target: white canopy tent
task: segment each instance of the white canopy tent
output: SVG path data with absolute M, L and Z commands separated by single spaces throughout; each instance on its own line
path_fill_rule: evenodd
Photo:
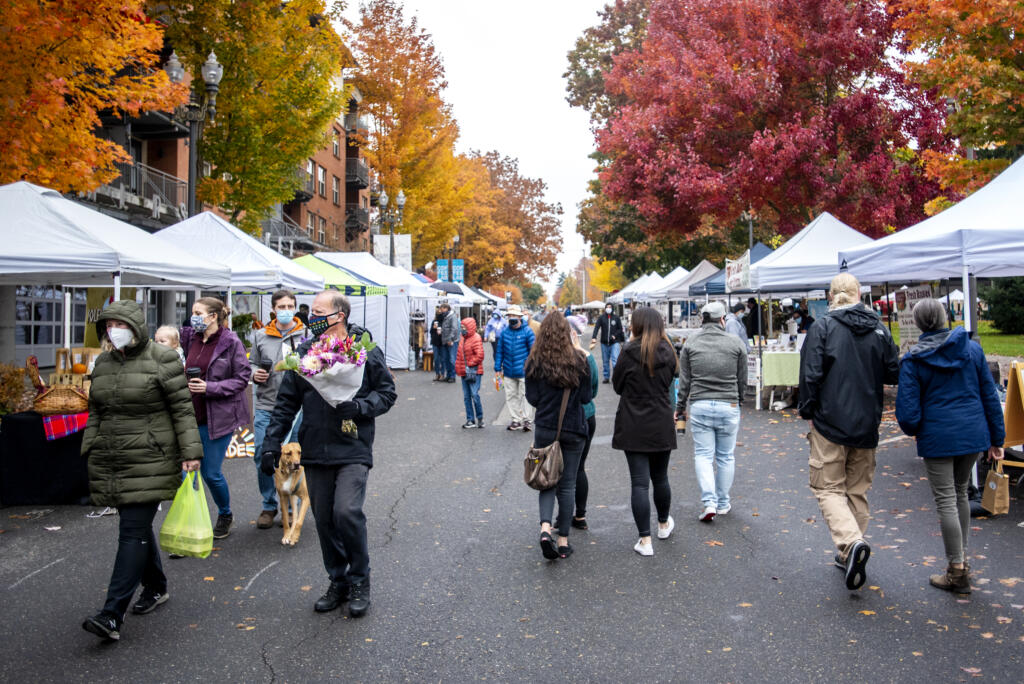
M 620 304 L 636 299 L 638 294 L 649 288 L 654 289 L 656 283 L 661 283 L 662 279 L 655 271 L 641 276 L 608 298 L 609 303 Z
M 599 300 L 593 300 L 581 306 L 580 308 L 586 310 L 602 310 L 606 304 Z
M 678 266 L 664 277 L 659 277 L 661 281 L 657 281 L 650 279 L 644 283 L 642 289 L 635 292 L 635 299 L 642 301 L 657 301 L 660 299 L 656 295 L 659 291 L 671 284 L 679 281 L 689 275 L 689 271 L 682 266 Z
M 432 316 L 439 297 L 443 298 L 444 294 L 424 284 L 407 271 L 381 263 L 368 252 L 317 252 L 315 256 L 363 280 L 387 288 L 389 294 L 382 298 L 367 298 L 367 300 L 383 299 L 384 311 L 361 311 L 367 322 L 366 326 L 378 343 L 382 345 L 389 368 L 408 368 L 410 344 L 409 337 L 410 315 L 413 310 L 422 311 L 428 319 Z M 352 302 L 354 306 L 358 298 L 354 298 Z
M 207 211 L 159 231 L 155 235 L 173 245 L 190 245 L 202 248 L 204 254 L 211 255 L 216 261 L 226 264 L 231 270 L 231 289 L 236 290 L 266 292 L 284 288 L 300 293 L 315 293 L 325 288 L 323 277 L 305 268 L 265 245 L 212 212 Z
M 840 221 L 828 212 L 823 212 L 780 247 L 750 266 L 751 289 L 763 292 L 777 292 L 819 289 L 828 285 L 833 277 L 839 273 L 837 255 L 840 250 L 857 247 L 872 242 L 870 238 Z
M 652 292 L 652 298 L 660 300 L 685 300 L 690 298 L 689 287 L 704 280 L 717 273 L 721 269 L 707 260 L 702 260 L 687 276 L 673 283 L 667 283 L 662 287 Z
M 227 267 L 208 260 L 183 247 L 167 243 L 140 229 L 66 198 L 55 191 L 22 181 L 0 187 L 0 245 L 0 284 L 12 285 L 51 284 L 102 287 L 113 285 L 116 297 L 120 296 L 120 286 L 228 288 L 231 275 Z

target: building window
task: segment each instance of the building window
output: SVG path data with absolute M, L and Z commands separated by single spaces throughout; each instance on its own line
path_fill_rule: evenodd
M 321 166 L 318 169 L 318 174 L 317 178 L 318 182 L 318 191 L 321 197 L 326 197 L 326 171 L 325 167 Z
M 326 236 L 326 230 L 327 222 L 324 217 L 319 217 L 319 225 L 318 240 L 321 244 L 325 244 Z
M 333 201 L 335 205 L 340 205 L 340 178 L 336 176 L 333 176 L 332 179 Z
M 333 129 L 334 138 L 333 139 L 333 153 L 336 158 L 340 158 L 341 152 L 340 138 L 341 134 L 337 129 Z
M 311 213 L 307 213 L 307 233 L 311 238 L 315 229 L 316 221 L 316 217 Z

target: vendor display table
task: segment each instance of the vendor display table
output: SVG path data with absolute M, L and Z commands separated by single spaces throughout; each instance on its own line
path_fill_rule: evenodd
M 762 359 L 762 383 L 763 387 L 776 386 L 798 386 L 800 370 L 800 352 L 764 352 Z
M 85 459 L 80 454 L 83 431 L 50 442 L 45 438 L 42 415 L 32 412 L 4 415 L 0 421 L 0 505 L 56 505 L 85 503 L 89 493 Z

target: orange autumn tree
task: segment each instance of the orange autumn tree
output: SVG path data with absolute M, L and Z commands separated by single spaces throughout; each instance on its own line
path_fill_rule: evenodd
M 467 284 L 485 286 L 498 281 L 502 274 L 514 264 L 516 257 L 516 244 L 521 234 L 506 222 L 498 220 L 498 206 L 502 199 L 502 191 L 493 186 L 489 170 L 480 158 L 461 156 L 456 158 L 459 193 L 461 200 L 461 209 L 456 228 L 460 238 L 458 257 L 465 260 L 465 276 Z M 500 295 L 504 298 L 504 289 Z
M 970 194 L 1004 168 L 1017 156 L 1024 141 L 1024 51 L 1021 46 L 1021 37 L 1024 33 L 1024 13 L 1018 0 L 889 0 L 890 11 L 895 15 L 895 26 L 905 34 L 907 53 L 921 53 L 925 59 L 908 61 L 905 68 L 910 77 L 947 100 L 947 131 L 960 141 L 962 149 L 955 156 L 927 150 L 923 155 L 927 173 L 955 197 Z
M 130 159 L 120 144 L 97 137 L 101 114 L 137 115 L 148 110 L 170 110 L 187 100 L 186 87 L 172 85 L 158 62 L 163 40 L 161 28 L 144 15 L 142 2 L 135 0 L 63 0 L 56 2 L 0 2 L 0 39 L 5 47 L 0 52 L 0 117 L 0 183 L 27 180 L 62 192 L 92 190 L 117 176 L 116 162 Z

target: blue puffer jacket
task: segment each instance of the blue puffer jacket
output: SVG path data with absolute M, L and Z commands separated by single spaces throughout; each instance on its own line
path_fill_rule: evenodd
M 503 372 L 508 378 L 525 378 L 524 366 L 535 340 L 535 336 L 529 325 L 522 322 L 518 328 L 507 327 L 498 339 L 497 352 L 495 356 L 494 372 Z
M 900 426 L 907 435 L 916 436 L 918 455 L 922 457 L 951 457 L 986 451 L 991 446 L 1003 446 L 1005 434 L 1001 404 L 982 349 L 977 342 L 971 341 L 963 327 L 923 334 L 919 342 L 902 359 L 896 405 L 896 416 Z

